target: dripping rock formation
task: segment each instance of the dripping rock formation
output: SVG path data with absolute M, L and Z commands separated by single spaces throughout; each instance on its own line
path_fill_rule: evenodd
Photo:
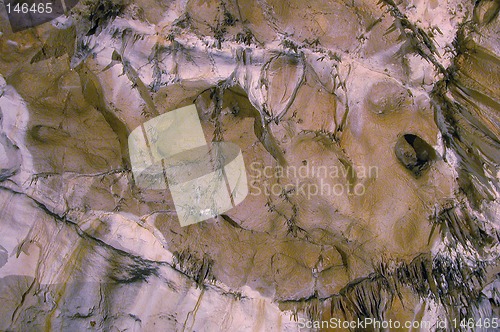
M 82 0 L 53 21 L 13 33 L 4 5 L 0 10 L 0 315 L 0 331 L 121 331 L 296 331 L 319 330 L 346 331 L 410 331 L 409 327 L 335 326 L 323 322 L 375 320 L 412 323 L 420 331 L 493 331 L 500 314 L 499 224 L 500 220 L 500 2 L 496 0 L 379 0 L 284 1 L 280 0 Z M 216 217 L 181 228 L 170 191 L 139 187 L 133 177 L 128 137 L 132 131 L 153 118 L 190 104 L 195 104 L 206 142 L 232 142 L 242 150 L 249 192 L 244 202 Z

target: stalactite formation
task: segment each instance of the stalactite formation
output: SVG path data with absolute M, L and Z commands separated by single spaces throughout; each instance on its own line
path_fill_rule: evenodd
M 497 0 L 353 1 L 196 0 L 178 1 L 148 0 L 82 0 L 53 21 L 14 33 L 5 11 L 0 11 L 0 292 L 4 301 L 0 314 L 0 330 L 262 331 L 337 330 L 328 324 L 332 321 L 393 321 L 423 323 L 431 331 L 491 331 L 491 327 L 469 325 L 489 321 L 500 316 L 499 224 L 500 160 L 500 5 Z M 243 202 L 217 216 L 185 227 L 179 225 L 173 191 L 140 186 L 135 177 L 129 135 L 137 128 L 163 114 L 194 103 L 206 143 L 232 142 L 241 149 L 249 192 Z M 383 327 L 350 327 L 344 331 L 383 331 Z

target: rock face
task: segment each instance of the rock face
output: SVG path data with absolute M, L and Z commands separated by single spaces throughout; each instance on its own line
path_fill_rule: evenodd
M 370 319 L 385 321 L 409 322 L 426 324 L 420 330 L 468 330 L 461 322 L 484 322 L 471 328 L 481 332 L 494 328 L 483 323 L 499 317 L 499 280 L 500 78 L 499 1 L 401 1 L 231 1 L 93 0 L 80 2 L 68 14 L 41 26 L 13 34 L 2 11 L 0 50 L 0 285 L 4 305 L 0 309 L 0 330 L 15 331 L 35 330 L 232 331 L 290 331 L 316 329 L 314 324 L 337 319 L 347 321 Z M 133 129 L 163 113 L 195 103 L 207 142 L 232 142 L 241 147 L 250 193 L 241 204 L 223 214 L 200 223 L 180 227 L 170 191 L 145 189 L 137 185 L 131 171 L 128 138 Z M 369 326 L 350 329 L 376 331 L 384 328 Z M 322 329 L 343 330 L 323 324 Z

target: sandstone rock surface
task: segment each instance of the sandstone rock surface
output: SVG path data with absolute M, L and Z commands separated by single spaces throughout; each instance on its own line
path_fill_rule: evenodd
M 13 34 L 4 11 L 0 23 L 0 297 L 0 331 L 44 330 L 223 331 L 299 331 L 304 321 L 373 319 L 430 323 L 430 330 L 440 330 L 439 322 L 499 318 L 499 283 L 500 77 L 499 2 L 494 0 L 356 1 L 193 0 L 183 1 L 143 0 L 87 0 L 50 23 Z M 161 114 L 195 103 L 207 142 L 235 142 L 242 150 L 250 193 L 241 204 L 222 215 L 181 228 L 169 190 L 147 190 L 136 185 L 131 169 L 128 136 L 135 128 Z

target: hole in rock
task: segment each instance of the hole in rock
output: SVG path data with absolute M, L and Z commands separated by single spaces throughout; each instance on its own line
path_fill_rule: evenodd
M 399 138 L 395 146 L 395 154 L 404 167 L 411 171 L 414 176 L 418 178 L 428 169 L 432 161 L 436 159 L 437 155 L 434 149 L 426 142 L 421 138 L 412 134 L 405 134 Z

